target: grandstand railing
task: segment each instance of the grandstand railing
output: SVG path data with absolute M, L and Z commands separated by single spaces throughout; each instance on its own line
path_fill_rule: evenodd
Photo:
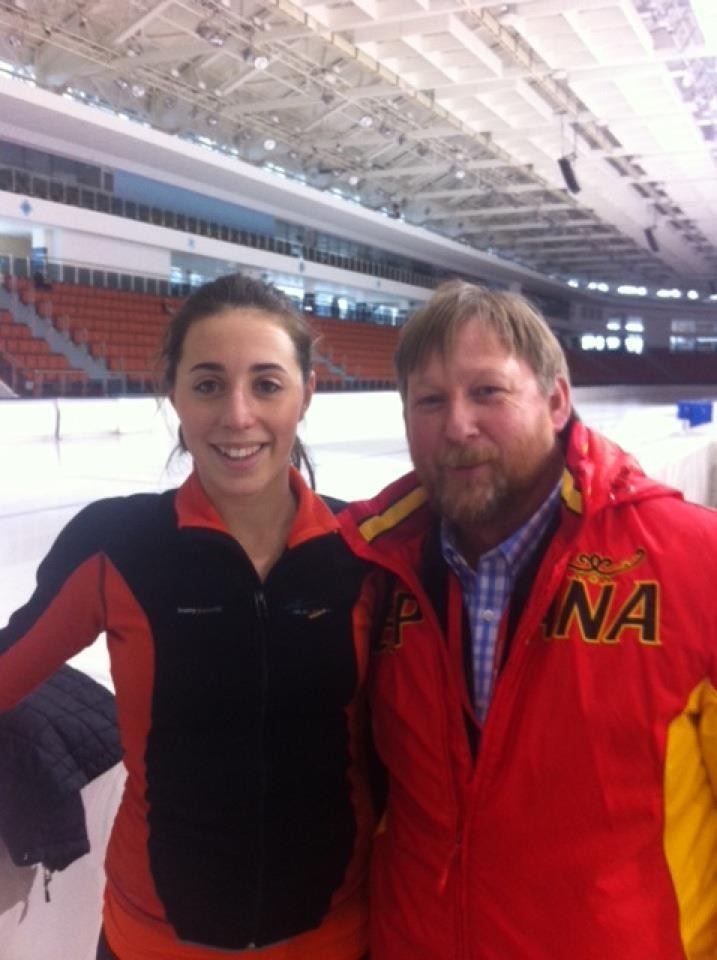
M 55 258 L 34 259 L 30 257 L 14 255 L 0 252 L 0 274 L 30 280 L 40 275 L 43 281 L 50 284 L 57 283 L 76 284 L 82 286 L 128 292 L 151 294 L 157 296 L 187 297 L 196 284 L 172 281 L 163 276 L 130 272 L 111 267 Z
M 450 274 L 438 269 L 432 274 L 395 267 L 377 260 L 347 256 L 265 234 L 126 199 L 104 191 L 47 177 L 9 166 L 0 166 L 0 190 L 79 207 L 200 236 L 212 238 L 230 243 L 332 266 L 344 270 L 431 289 L 447 278 Z

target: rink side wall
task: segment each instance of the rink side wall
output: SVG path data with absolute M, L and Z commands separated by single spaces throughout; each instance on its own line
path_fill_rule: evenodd
M 150 397 L 90 398 L 0 400 L 0 444 L 53 440 L 58 441 L 112 435 L 124 435 L 167 431 L 175 435 L 176 418 L 169 402 Z M 399 396 L 394 392 L 363 392 L 358 395 L 349 393 L 315 395 L 306 422 L 302 427 L 302 436 L 310 443 L 349 442 L 403 437 L 403 424 Z M 361 416 L 356 417 L 356 401 L 359 395 Z

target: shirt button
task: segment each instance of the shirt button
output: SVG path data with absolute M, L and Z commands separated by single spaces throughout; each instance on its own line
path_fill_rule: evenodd
M 487 622 L 492 622 L 497 618 L 494 610 L 490 609 L 486 609 L 481 611 L 480 615 L 481 619 Z

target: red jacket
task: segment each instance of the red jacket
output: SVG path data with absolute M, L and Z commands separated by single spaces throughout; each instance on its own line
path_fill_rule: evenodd
M 450 573 L 442 626 L 420 581 L 421 559 L 435 521 L 413 474 L 402 478 L 372 501 L 356 504 L 343 516 L 344 533 L 354 550 L 395 574 L 386 625 L 374 659 L 374 716 L 377 745 L 391 777 L 385 828 L 374 845 L 371 960 L 716 960 L 717 942 L 717 622 L 710 599 L 717 584 L 717 512 L 683 502 L 679 495 L 648 479 L 624 452 L 578 423 L 573 425 L 567 447 L 559 525 L 546 549 L 510 639 L 509 652 L 482 730 L 468 702 L 461 660 L 461 598 Z M 468 730 L 478 742 L 472 753 Z

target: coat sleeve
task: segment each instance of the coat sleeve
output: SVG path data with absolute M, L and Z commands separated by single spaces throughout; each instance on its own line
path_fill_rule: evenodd
M 11 616 L 6 627 L 0 631 L 0 711 L 9 709 L 52 674 L 69 658 L 94 641 L 105 626 L 103 591 L 104 554 L 102 548 L 102 533 L 108 501 L 90 505 L 83 510 L 64 528 L 38 569 L 36 588 L 29 601 Z

